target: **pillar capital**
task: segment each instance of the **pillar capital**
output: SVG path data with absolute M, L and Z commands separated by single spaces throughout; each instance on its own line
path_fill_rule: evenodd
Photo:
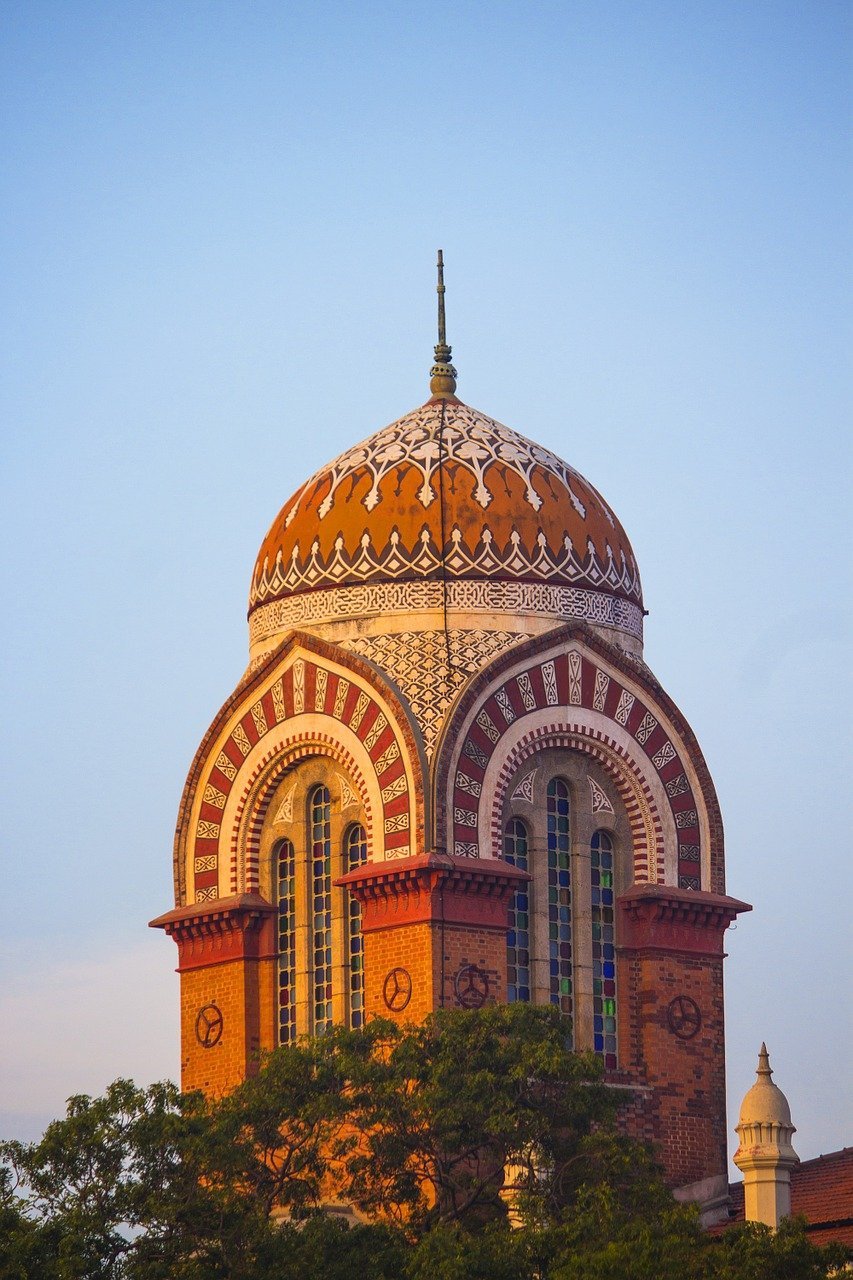
M 162 929 L 177 942 L 179 954 L 178 972 L 236 960 L 267 958 L 274 954 L 275 946 L 272 924 L 275 908 L 260 895 L 248 893 L 177 908 L 151 921 L 149 927 Z
M 502 860 L 461 858 L 435 851 L 413 857 L 366 864 L 337 879 L 334 883 L 346 887 L 362 904 L 362 930 L 366 932 L 412 924 L 435 923 L 507 930 L 507 906 L 512 893 L 531 878 L 528 873 Z
M 738 899 L 707 892 L 679 889 L 665 885 L 640 883 L 634 885 L 617 899 L 617 908 L 620 913 L 620 948 L 631 951 L 656 950 L 685 952 L 703 955 L 723 956 L 723 935 L 737 915 L 752 910 L 751 905 Z

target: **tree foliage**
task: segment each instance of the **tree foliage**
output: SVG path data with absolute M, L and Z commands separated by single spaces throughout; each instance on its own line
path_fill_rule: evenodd
M 163 1083 L 143 1089 L 120 1079 L 100 1098 L 76 1097 L 36 1144 L 0 1143 L 0 1280 L 312 1280 L 398 1280 L 769 1280 L 816 1280 L 844 1261 L 844 1250 L 816 1250 L 795 1223 L 774 1234 L 749 1226 L 714 1239 L 701 1232 L 695 1212 L 676 1204 L 660 1182 L 651 1154 L 615 1131 L 617 1095 L 603 1086 L 597 1059 L 567 1050 L 564 1024 L 555 1012 L 518 1005 L 468 1013 L 444 1011 L 409 1029 L 377 1020 L 358 1032 L 339 1029 L 269 1055 L 256 1074 L 223 1099 L 214 1102 Z M 509 1227 L 504 1169 L 514 1167 L 512 1204 L 521 1229 Z M 348 1223 L 336 1209 L 352 1205 L 369 1220 Z

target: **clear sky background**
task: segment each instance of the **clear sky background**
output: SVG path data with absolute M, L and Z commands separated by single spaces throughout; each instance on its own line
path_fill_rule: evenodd
M 285 498 L 324 461 L 426 399 L 434 336 L 434 250 L 446 250 L 448 327 L 463 399 L 561 454 L 601 490 L 627 528 L 641 568 L 647 606 L 646 659 L 696 730 L 718 788 L 727 830 L 728 891 L 756 906 L 726 938 L 730 1128 L 765 1038 L 806 1158 L 850 1142 L 850 862 L 850 227 L 849 105 L 853 7 L 827 0 L 378 3 L 5 1 L 0 9 L 2 124 L 2 596 L 3 601 L 1 1135 L 36 1137 L 73 1092 L 97 1092 L 120 1073 L 144 1082 L 179 1073 L 176 947 L 146 922 L 172 906 L 171 846 L 181 788 L 199 740 L 247 664 L 246 600 L 256 549 Z

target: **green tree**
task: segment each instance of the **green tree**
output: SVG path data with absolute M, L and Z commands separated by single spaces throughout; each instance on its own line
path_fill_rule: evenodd
M 117 1080 L 101 1098 L 72 1097 L 65 1117 L 49 1125 L 39 1143 L 0 1143 L 0 1280 L 314 1280 L 656 1280 L 819 1280 L 851 1256 L 842 1249 L 816 1250 L 797 1223 L 785 1223 L 777 1235 L 750 1226 L 713 1238 L 701 1231 L 695 1211 L 676 1204 L 661 1183 L 651 1154 L 617 1133 L 613 1120 L 618 1096 L 603 1087 L 597 1060 L 568 1051 L 564 1024 L 554 1011 L 520 1005 L 468 1013 L 440 1012 L 411 1029 L 376 1020 L 360 1031 L 338 1029 L 271 1054 L 255 1075 L 218 1102 L 161 1083 L 144 1089 Z M 504 1167 L 511 1161 L 520 1171 L 515 1205 L 525 1225 L 511 1230 L 503 1197 Z M 336 1200 L 358 1206 L 372 1221 L 349 1226 L 328 1208 Z

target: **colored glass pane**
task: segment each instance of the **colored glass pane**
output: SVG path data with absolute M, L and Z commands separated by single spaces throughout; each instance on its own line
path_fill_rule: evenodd
M 295 977 L 296 969 L 296 929 L 295 850 L 290 840 L 284 839 L 276 847 L 276 886 L 278 919 L 278 1044 L 290 1044 L 296 1037 Z
M 548 894 L 547 898 L 548 912 L 549 978 L 550 1001 L 558 1007 L 563 1014 L 570 1016 L 572 1012 L 573 959 L 572 954 L 570 854 L 571 848 L 570 819 L 570 795 L 567 783 L 558 777 L 548 783 L 547 794 Z
M 349 971 L 349 1012 L 350 1026 L 354 1028 L 362 1027 L 364 1020 L 364 969 L 363 936 L 361 930 L 361 905 L 353 895 L 348 894 L 347 938 Z M 367 862 L 367 841 L 364 827 L 357 823 L 347 830 L 345 842 L 345 867 L 347 871 L 353 871 Z
M 330 822 L 331 814 L 330 793 L 325 786 L 314 788 L 310 798 L 312 918 L 313 963 L 312 972 L 313 994 L 313 1032 L 320 1035 L 332 1022 L 332 882 Z
M 513 894 L 508 915 L 507 952 L 507 1002 L 530 1001 L 530 931 L 529 886 L 525 885 Z M 529 841 L 525 823 L 517 818 L 511 818 L 507 825 L 504 838 L 504 859 L 524 871 L 528 870 Z
M 615 1069 L 617 1064 L 615 952 L 614 867 L 613 838 L 605 831 L 599 830 L 594 833 L 590 846 L 593 989 L 593 1045 L 595 1052 L 602 1055 L 606 1069 Z

